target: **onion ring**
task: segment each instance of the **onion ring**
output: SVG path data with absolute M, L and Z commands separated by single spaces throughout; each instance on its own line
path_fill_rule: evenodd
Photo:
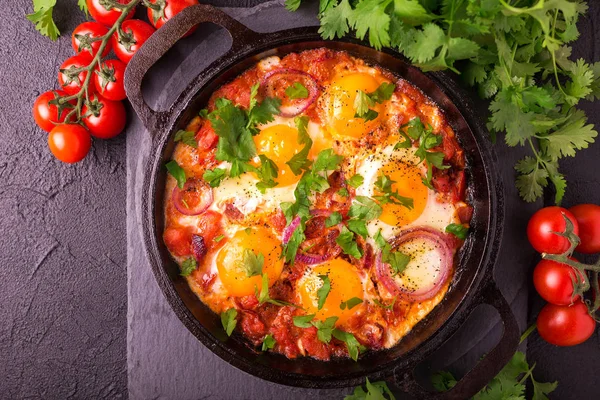
M 375 266 L 378 279 L 382 284 L 392 295 L 400 297 L 409 301 L 418 302 L 430 299 L 436 295 L 447 280 L 451 271 L 453 262 L 453 252 L 445 235 L 440 232 L 428 227 L 416 227 L 403 232 L 392 240 L 392 245 L 395 249 L 402 244 L 411 240 L 419 239 L 433 243 L 435 248 L 439 255 L 441 260 L 440 270 L 434 282 L 429 286 L 412 291 L 398 285 L 392 275 L 389 265 L 383 262 L 382 257 L 382 251 L 378 252 L 375 262 Z
M 282 104 L 280 108 L 280 115 L 284 117 L 293 117 L 305 111 L 316 99 L 319 91 L 317 81 L 309 74 L 303 71 L 286 68 L 281 68 L 268 72 L 264 77 L 262 83 L 264 85 L 266 94 L 269 97 L 278 97 L 276 91 L 275 83 L 280 79 L 285 78 L 292 80 L 295 75 L 297 77 L 296 82 L 301 81 L 306 87 L 308 91 L 308 96 L 304 99 L 290 99 L 289 104 L 285 105 Z
M 291 222 L 284 230 L 282 236 L 282 242 L 285 246 L 288 243 L 291 236 L 299 225 L 301 220 L 300 216 L 296 216 Z
M 201 214 L 209 208 L 213 201 L 213 192 L 209 185 L 203 181 L 195 179 L 189 179 L 181 190 L 177 185 L 172 192 L 172 198 L 174 206 L 181 214 L 192 216 Z M 199 196 L 197 203 L 191 208 L 188 203 L 187 205 L 184 199 L 185 194 L 192 192 L 200 192 L 194 194 Z

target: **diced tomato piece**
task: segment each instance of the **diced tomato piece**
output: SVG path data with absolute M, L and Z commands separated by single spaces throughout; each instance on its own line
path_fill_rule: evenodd
M 256 307 L 259 303 L 255 295 L 251 295 L 247 296 L 241 297 L 237 299 L 237 302 L 242 309 L 248 310 L 252 310 L 256 308 Z
M 175 228 L 169 227 L 164 231 L 163 238 L 164 241 L 169 250 L 176 256 L 184 257 L 192 254 L 191 237 L 192 236 L 188 229 L 184 228 Z
M 462 224 L 463 223 L 470 223 L 470 221 L 473 215 L 473 207 L 469 205 L 467 205 L 457 209 L 457 214 Z
M 331 355 L 328 346 L 324 343 L 318 340 L 317 334 L 317 330 L 314 326 L 312 327 L 303 329 L 302 336 L 300 339 L 302 346 L 308 355 L 313 357 L 317 359 L 326 361 L 329 360 Z
M 211 149 L 215 147 L 218 141 L 219 137 L 214 131 L 210 122 L 209 121 L 205 121 L 197 132 L 195 136 L 196 140 L 198 144 L 198 148 L 203 150 L 207 150 Z
M 241 314 L 241 324 L 240 324 L 242 332 L 252 340 L 255 342 L 261 342 L 267 332 L 267 330 L 264 324 L 256 313 L 252 311 L 242 311 Z
M 465 175 L 464 170 L 461 170 L 456 173 L 454 180 L 453 197 L 453 201 L 460 201 L 464 200 L 465 196 L 466 186 L 466 179 Z
M 202 236 L 205 241 L 206 245 L 210 248 L 215 245 L 214 238 L 222 233 L 222 226 L 221 224 L 222 216 L 220 213 L 210 210 L 208 210 L 199 216 L 197 226 L 198 230 L 198 234 Z

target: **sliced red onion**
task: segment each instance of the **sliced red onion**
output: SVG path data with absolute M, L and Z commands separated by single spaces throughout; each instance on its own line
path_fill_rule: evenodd
M 203 237 L 198 235 L 192 235 L 192 246 L 193 254 L 197 262 L 200 263 L 203 259 L 207 252 L 207 248 Z
M 310 210 L 310 214 L 314 217 L 324 216 L 327 217 L 331 214 L 331 212 L 330 210 L 320 209 L 312 209 L 314 210 Z
M 213 195 L 212 188 L 204 182 L 196 179 L 189 179 L 181 190 L 177 185 L 173 190 L 172 197 L 175 208 L 182 214 L 192 216 L 201 214 L 209 208 L 213 201 Z M 193 194 L 200 197 L 193 207 L 186 203 L 184 197 L 187 194 L 192 194 L 191 192 L 195 192 Z
M 395 249 L 402 244 L 415 239 L 427 241 L 433 244 L 440 257 L 441 261 L 440 270 L 434 282 L 429 286 L 413 291 L 399 285 L 392 276 L 392 272 L 390 266 L 382 261 L 382 252 L 378 252 L 375 262 L 376 271 L 379 281 L 392 295 L 397 296 L 413 302 L 420 302 L 431 298 L 435 296 L 448 279 L 453 263 L 453 250 L 449 245 L 446 235 L 429 227 L 417 227 L 405 231 L 392 240 L 392 245 Z
M 300 262 L 306 265 L 313 265 L 323 263 L 331 258 L 331 254 L 319 255 L 314 254 L 304 253 L 300 250 L 297 254 L 295 260 L 296 262 Z
M 284 105 L 283 103 L 280 108 L 280 115 L 284 117 L 292 117 L 301 113 L 309 107 L 316 99 L 319 91 L 317 81 L 309 74 L 303 71 L 285 68 L 281 68 L 268 72 L 263 79 L 263 83 L 267 96 L 272 97 L 277 97 L 275 86 L 275 83 L 280 79 L 286 79 L 292 82 L 300 82 L 308 89 L 308 97 L 304 99 L 296 99 L 290 100 L 290 104 Z
M 288 243 L 291 236 L 296 229 L 299 225 L 301 220 L 300 216 L 296 216 L 291 222 L 284 230 L 282 236 L 282 242 L 285 246 Z

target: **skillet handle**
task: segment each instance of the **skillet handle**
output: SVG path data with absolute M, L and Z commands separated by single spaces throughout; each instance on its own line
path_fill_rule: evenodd
M 125 74 L 125 87 L 127 95 L 136 113 L 150 132 L 154 132 L 166 120 L 168 115 L 174 115 L 176 106 L 182 106 L 182 98 L 189 94 L 191 85 L 185 90 L 177 101 L 172 105 L 168 111 L 161 112 L 153 110 L 144 100 L 141 89 L 142 80 L 150 68 L 191 28 L 202 23 L 211 23 L 221 26 L 228 32 L 232 39 L 232 47 L 209 66 L 205 69 L 210 70 L 238 51 L 258 40 L 258 34 L 248 28 L 219 9 L 212 6 L 199 4 L 186 8 L 169 21 L 149 38 L 133 57 L 127 67 Z
M 489 304 L 497 310 L 501 318 L 504 328 L 503 334 L 497 345 L 464 376 L 453 388 L 446 392 L 438 393 L 431 392 L 423 388 L 416 380 L 411 369 L 398 370 L 394 371 L 394 378 L 396 383 L 404 392 L 409 393 L 417 398 L 422 398 L 430 400 L 470 399 L 495 377 L 513 356 L 519 344 L 520 330 L 516 320 L 508 303 L 492 279 L 479 292 L 479 301 L 475 300 L 469 312 L 482 303 Z

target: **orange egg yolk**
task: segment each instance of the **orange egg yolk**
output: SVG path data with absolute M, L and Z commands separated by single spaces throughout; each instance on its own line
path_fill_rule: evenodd
M 286 163 L 296 154 L 301 151 L 305 145 L 298 143 L 298 130 L 285 125 L 278 124 L 268 127 L 259 132 L 254 138 L 254 140 L 257 150 L 257 154 L 263 154 L 274 162 L 278 168 L 278 177 L 274 180 L 281 186 L 287 186 L 296 182 L 300 179 L 300 175 L 296 176 Z
M 380 169 L 379 174 L 383 174 L 389 176 L 392 181 L 396 181 L 392 185 L 392 191 L 397 191 L 399 195 L 413 199 L 413 208 L 411 209 L 399 204 L 388 203 L 382 205 L 383 211 L 379 218 L 383 222 L 392 226 L 400 226 L 408 224 L 416 220 L 423 212 L 426 206 L 428 195 L 428 190 L 422 181 L 422 174 L 418 167 L 406 163 L 398 160 L 389 162 Z M 382 193 L 375 191 L 376 196 Z
M 266 273 L 269 279 L 269 285 L 273 284 L 279 277 L 283 268 L 283 261 L 281 257 L 281 244 L 268 229 L 261 227 L 255 227 L 238 231 L 221 249 L 217 255 L 216 262 L 220 280 L 230 296 L 238 297 L 250 295 L 255 293 L 257 287 L 260 292 L 262 281 L 262 275 L 249 276 L 248 269 L 244 262 L 244 249 L 249 249 L 257 256 L 261 254 L 265 257 L 262 273 Z
M 369 108 L 379 113 L 378 117 L 370 121 L 355 116 L 356 112 L 354 105 L 356 97 L 359 91 L 367 93 L 372 93 L 379 87 L 380 83 L 376 78 L 371 75 L 364 73 L 354 73 L 335 78 L 324 95 L 325 102 L 324 106 L 327 114 L 327 120 L 334 136 L 340 137 L 343 139 L 358 139 L 373 129 L 378 125 L 384 107 L 380 104 L 375 104 Z
M 339 317 L 335 325 L 342 325 L 355 313 L 356 307 L 350 310 L 346 307 L 343 311 L 340 306 L 342 302 L 345 302 L 355 297 L 363 300 L 363 288 L 355 266 L 341 259 L 333 259 L 317 266 L 307 273 L 298 281 L 297 289 L 300 305 L 305 309 L 307 314 L 316 314 L 315 318 L 322 320 L 334 316 Z M 328 276 L 330 281 L 331 288 L 321 309 L 318 309 L 318 301 L 319 303 L 318 291 L 323 285 L 323 280 L 318 276 Z

